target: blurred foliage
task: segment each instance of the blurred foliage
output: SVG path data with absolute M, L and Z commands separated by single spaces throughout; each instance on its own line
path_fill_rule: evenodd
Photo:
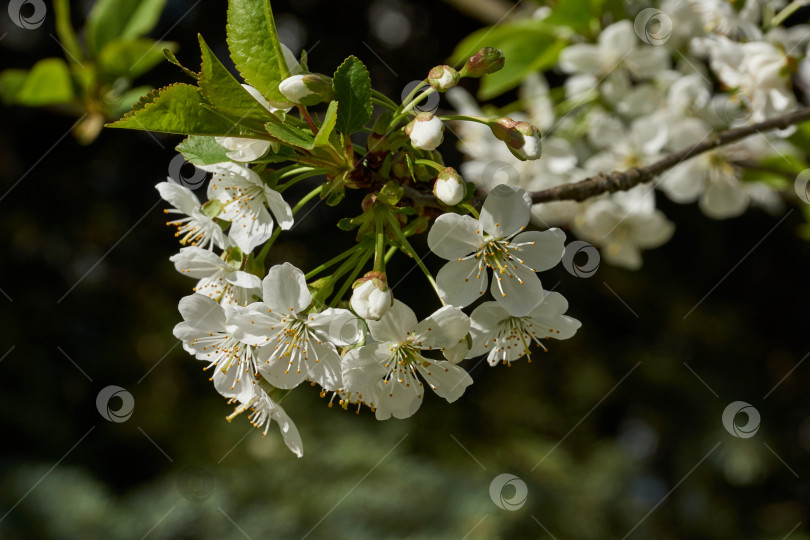
M 133 81 L 163 61 L 163 49 L 176 50 L 176 43 L 155 40 L 143 37 L 154 28 L 167 0 L 98 0 L 93 7 L 81 32 L 84 37 L 83 43 L 72 24 L 70 0 L 54 0 L 53 5 L 56 35 L 51 34 L 63 49 L 65 58 L 53 57 L 39 60 L 29 69 L 12 68 L 0 72 L 0 100 L 6 104 L 33 107 L 45 107 L 80 118 L 72 133 L 81 144 L 91 144 L 97 137 L 105 121 L 116 120 L 152 88 L 148 86 L 132 87 Z
M 172 335 L 178 299 L 194 286 L 166 260 L 177 248 L 152 185 L 164 179 L 179 138 L 105 131 L 93 147 L 80 147 L 68 139 L 42 155 L 73 123 L 33 109 L 8 108 L 0 132 L 0 230 L 5 231 L 0 266 L 0 415 L 4 441 L 0 463 L 0 539 L 188 538 L 469 538 L 622 538 L 641 521 L 629 539 L 805 539 L 810 509 L 807 457 L 810 447 L 810 365 L 806 314 L 810 248 L 794 236 L 802 218 L 795 210 L 782 222 L 757 210 L 729 222 L 710 221 L 695 207 L 658 202 L 679 228 L 671 243 L 648 254 L 639 273 L 602 266 L 592 278 L 578 279 L 558 268 L 543 275 L 545 287 L 563 292 L 583 326 L 575 339 L 557 343 L 533 362 L 494 367 L 474 362 L 468 366 L 476 383 L 452 406 L 431 395 L 415 418 L 378 423 L 370 413 L 328 408 L 315 389 L 302 388 L 285 399 L 284 406 L 301 429 L 306 453 L 300 461 L 286 450 L 272 427 L 265 440 L 243 419 L 223 420 L 232 409 L 213 391 L 201 365 L 180 349 Z M 436 2 L 369 2 L 377 15 L 362 18 L 331 1 L 274 2 L 281 32 L 305 26 L 310 61 L 316 71 L 338 63 L 353 51 L 369 66 L 373 81 L 394 97 L 478 25 Z M 353 232 L 329 234 L 341 215 L 322 204 L 280 241 L 270 254 L 305 268 L 351 244 Z M 223 10 L 193 7 L 194 3 L 171 1 L 156 28 L 192 50 L 200 30 L 223 58 Z M 125 387 L 136 398 L 133 417 L 121 424 L 104 421 L 96 409 L 97 392 L 112 383 Z M 754 438 L 736 439 L 720 423 L 726 404 L 746 400 L 760 411 L 763 422 Z M 528 484 L 528 500 L 518 511 L 501 510 L 489 497 L 490 481 L 508 471 Z M 423 316 L 431 311 L 423 280 L 404 263 L 390 270 L 397 291 Z M 409 39 L 400 46 L 387 45 L 375 30 L 393 9 L 410 25 Z M 42 26 L 38 41 L 16 59 L 30 62 L 60 51 Z M 166 65 L 153 72 L 156 87 L 176 79 L 176 68 Z M 442 262 L 431 256 L 426 263 L 435 270 Z M 9 52 L 15 35 L 0 43 Z

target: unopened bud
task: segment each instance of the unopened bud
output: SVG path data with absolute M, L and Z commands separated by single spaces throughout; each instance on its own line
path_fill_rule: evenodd
M 454 206 L 463 200 L 465 193 L 465 186 L 461 177 L 455 169 L 448 167 L 439 174 L 434 185 L 433 193 L 443 203 L 448 206 Z
M 443 137 L 444 126 L 441 120 L 429 112 L 420 113 L 406 126 L 405 131 L 409 136 L 412 144 L 415 148 L 428 151 L 432 151 L 441 144 Z
M 385 275 L 379 272 L 369 272 L 364 277 L 357 280 L 353 286 L 354 288 L 350 301 L 350 305 L 357 315 L 367 320 L 379 320 L 390 309 L 393 304 L 393 293 L 388 287 L 386 282 Z
M 431 69 L 428 76 L 428 81 L 433 88 L 440 92 L 444 92 L 457 85 L 460 78 L 459 73 L 452 67 L 445 65 L 440 65 Z
M 502 118 L 491 121 L 489 125 L 495 137 L 505 142 L 511 153 L 517 158 L 524 161 L 538 159 L 541 155 L 541 142 L 539 130 L 531 124 L 526 122 L 519 122 L 509 118 Z
M 333 95 L 333 91 L 331 81 L 322 75 L 309 73 L 311 74 L 294 75 L 282 81 L 279 85 L 279 90 L 287 99 L 296 104 L 307 106 L 311 106 L 319 103 L 331 101 Z
M 485 47 L 469 58 L 460 72 L 460 77 L 473 77 L 477 78 L 487 74 L 493 73 L 503 68 L 505 60 L 502 52 L 498 49 L 490 47 Z

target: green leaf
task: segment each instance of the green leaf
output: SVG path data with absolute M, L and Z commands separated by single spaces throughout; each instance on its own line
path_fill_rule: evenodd
M 178 67 L 186 73 L 190 77 L 195 80 L 195 81 L 199 79 L 199 74 L 187 68 L 181 64 L 172 51 L 167 49 L 163 49 L 163 54 L 167 61 Z
M 279 83 L 287 77 L 288 71 L 273 20 L 269 0 L 229 0 L 227 23 L 227 41 L 234 64 L 245 81 L 256 88 L 271 101 L 280 102 L 288 102 L 281 93 L 278 88 Z
M 215 138 L 210 136 L 202 136 L 192 135 L 177 145 L 176 150 L 182 154 L 187 161 L 196 165 L 207 165 L 229 161 L 227 154 L 228 150 L 216 143 Z
M 149 86 L 140 86 L 128 90 L 116 99 L 105 100 L 106 112 L 110 118 L 119 118 L 133 107 L 141 98 L 145 96 L 155 89 Z
M 560 52 L 566 45 L 566 41 L 558 36 L 554 28 L 543 21 L 528 19 L 502 24 L 495 27 L 481 29 L 464 39 L 456 48 L 451 58 L 453 63 L 461 63 L 483 46 L 490 46 L 502 50 L 506 59 L 504 68 L 497 72 L 484 76 L 478 94 L 479 99 L 487 100 L 497 96 L 519 85 L 528 73 L 549 69 L 555 65 Z
M 554 6 L 548 17 L 544 19 L 544 23 L 557 26 L 558 25 L 569 27 L 580 33 L 590 30 L 590 21 L 595 15 L 591 0 L 559 0 Z
M 361 223 L 359 222 L 356 223 L 353 218 L 342 218 L 337 224 L 338 228 L 345 231 L 350 231 L 360 226 Z
M 361 129 L 369 121 L 372 112 L 371 93 L 371 84 L 369 72 L 361 61 L 354 56 L 350 56 L 339 66 L 334 75 L 333 79 L 334 99 L 339 103 L 336 126 L 337 130 L 346 135 L 350 134 Z
M 271 122 L 265 124 L 265 128 L 270 135 L 291 146 L 297 147 L 309 150 L 314 149 L 315 140 L 309 133 L 289 125 L 285 124 Z
M 321 147 L 329 144 L 329 138 L 335 127 L 337 119 L 338 109 L 338 103 L 335 101 L 331 101 L 325 114 L 324 119 L 314 141 L 314 147 Z
M 205 107 L 204 99 L 197 87 L 191 85 L 177 83 L 152 92 L 140 100 L 121 120 L 108 125 L 106 127 L 153 131 L 176 134 L 233 136 L 254 135 L 256 134 L 238 126 Z
M 270 121 L 281 123 L 239 83 L 216 57 L 200 35 L 198 36 L 202 53 L 202 61 L 199 79 L 199 86 L 203 95 L 212 106 L 222 113 L 234 118 L 235 123 L 248 125 L 255 131 L 262 132 L 264 123 Z
M 0 81 L 1 88 L 0 93 L 9 103 L 13 103 L 30 106 L 43 106 L 70 103 L 75 97 L 70 71 L 65 61 L 60 58 L 48 58 L 38 61 L 28 73 L 21 70 L 11 70 L 4 72 L 3 77 Z M 23 80 L 22 76 L 23 72 L 25 76 Z
M 144 35 L 150 31 L 158 21 L 167 0 L 98 0 L 89 14 L 85 30 L 87 44 L 92 56 L 96 56 L 108 43 L 116 39 L 133 38 Z
M 164 55 L 163 50 L 177 50 L 177 44 L 170 42 L 162 42 L 144 38 L 134 39 L 117 39 L 110 42 L 101 50 L 98 56 L 98 66 L 99 76 L 104 80 L 112 81 L 120 77 L 133 79 L 149 71 L 162 62 Z

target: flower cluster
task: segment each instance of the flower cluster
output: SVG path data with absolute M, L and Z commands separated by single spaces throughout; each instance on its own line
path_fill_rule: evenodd
M 230 419 L 243 413 L 266 434 L 275 420 L 288 447 L 300 457 L 304 449 L 297 429 L 280 404 L 285 394 L 307 382 L 344 408 L 368 406 L 379 420 L 410 417 L 419 409 L 427 389 L 449 402 L 457 401 L 474 381 L 460 363 L 486 354 L 493 365 L 531 357 L 533 344 L 545 350 L 544 340 L 571 338 L 581 324 L 565 314 L 568 304 L 559 293 L 545 291 L 538 274 L 562 262 L 565 234 L 561 229 L 529 230 L 532 203 L 524 188 L 499 184 L 482 193 L 445 162 L 437 149 L 443 143 L 445 122 L 456 117 L 418 111 L 417 105 L 432 94 L 452 91 L 461 79 L 493 74 L 505 64 L 501 51 L 487 47 L 468 57 L 461 69 L 436 65 L 399 105 L 371 88 L 368 72 L 360 60 L 351 56 L 330 76 L 309 72 L 304 58 L 298 61 L 279 41 L 271 23 L 264 36 L 255 36 L 254 16 L 265 17 L 265 1 L 241 1 L 239 10 L 230 10 L 228 36 L 233 61 L 246 83 L 232 77 L 201 39 L 202 71 L 193 74 L 198 86 L 176 84 L 147 97 L 114 126 L 189 134 L 177 148 L 186 160 L 210 177 L 206 186 L 196 191 L 171 177 L 156 185 L 182 248 L 170 258 L 179 272 L 197 281 L 192 293 L 178 303 L 182 320 L 173 331 L 186 351 L 202 362 L 217 392 L 236 405 Z M 298 211 L 315 198 L 330 206 L 344 205 L 349 213 L 336 226 L 355 239 L 353 246 L 312 268 L 302 270 L 287 262 L 270 266 L 265 262 L 278 237 L 291 232 Z M 490 128 L 489 142 L 521 160 L 536 160 L 541 154 L 540 131 L 527 121 L 501 117 L 495 120 L 468 118 Z M 394 294 L 386 265 L 398 251 L 413 260 L 435 292 L 438 309 L 420 321 L 411 306 L 421 295 Z M 434 276 L 412 245 L 412 236 L 425 233 L 430 250 L 447 261 Z M 351 206 L 344 197 L 347 190 L 362 190 L 362 203 Z M 307 194 L 292 201 L 289 187 L 310 187 Z M 252 39 L 276 44 L 268 50 L 248 47 Z M 368 132 L 364 147 L 354 134 Z
M 717 132 L 771 119 L 796 109 L 810 87 L 810 25 L 780 25 L 795 10 L 779 0 L 752 0 L 736 3 L 723 0 L 664 0 L 660 2 L 624 2 L 625 17 L 605 25 L 597 35 L 558 27 L 560 38 L 567 42 L 557 56 L 555 80 L 564 80 L 560 88 L 550 88 L 544 73 L 529 73 L 518 88 L 523 111 L 514 118 L 531 122 L 544 131 L 542 159 L 517 162 L 507 149 L 490 143 L 492 126 L 499 116 L 497 109 L 482 110 L 465 90 L 453 87 L 447 95 L 459 114 L 482 119 L 479 124 L 465 123 L 458 126 L 462 139 L 459 147 L 469 158 L 459 169 L 464 177 L 486 190 L 504 182 L 535 192 L 607 173 L 647 166 L 670 154 L 714 137 Z M 740 215 L 752 204 L 777 213 L 783 205 L 779 189 L 793 187 L 785 183 L 805 167 L 792 128 L 753 136 L 676 164 L 651 185 L 642 185 L 629 191 L 595 197 L 583 202 L 555 201 L 536 204 L 532 207 L 533 222 L 541 227 L 565 226 L 580 238 L 600 247 L 602 260 L 633 270 L 642 265 L 641 251 L 662 245 L 673 235 L 674 225 L 656 205 L 655 187 L 676 203 L 696 202 L 709 218 L 724 219 Z M 556 20 L 554 12 L 545 7 L 534 14 L 538 29 Z

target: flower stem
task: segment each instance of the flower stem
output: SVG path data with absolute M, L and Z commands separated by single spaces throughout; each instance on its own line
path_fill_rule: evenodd
M 438 118 L 443 121 L 467 121 L 480 123 L 485 125 L 489 125 L 494 119 L 488 118 L 475 116 L 459 115 L 443 115 Z
M 409 242 L 399 226 L 399 224 L 393 216 L 389 214 L 388 217 L 393 233 L 402 244 L 404 249 L 403 250 L 406 254 L 413 258 L 420 269 L 424 274 L 436 293 L 442 305 L 446 305 L 442 298 L 435 280 L 430 272 L 426 267 L 421 259 Z
M 330 303 L 330 307 L 335 307 L 355 280 L 365 266 L 372 255 L 372 250 L 368 250 L 359 257 L 359 261 L 356 265 Z
M 356 252 L 364 247 L 362 244 L 357 244 L 326 262 L 315 268 L 305 275 L 305 279 L 309 280 L 316 275 L 325 270 L 333 266 L 344 259 L 352 255 Z
M 378 272 L 385 273 L 385 266 L 384 255 L 386 240 L 385 242 L 384 225 L 382 219 L 379 214 L 375 214 L 375 225 L 376 229 L 375 234 L 375 244 L 374 263 L 373 270 Z
M 285 183 L 275 188 L 279 193 L 284 191 L 295 184 L 303 180 L 324 174 L 328 171 L 325 169 L 315 169 L 309 168 L 310 170 L 299 175 L 294 177 Z
M 418 159 L 414 161 L 414 165 L 424 165 L 432 168 L 439 172 L 443 172 L 446 167 L 432 160 L 428 159 Z
M 807 0 L 794 0 L 771 19 L 769 26 L 772 28 L 780 25 L 788 18 L 794 13 L 801 8 L 807 5 Z
M 292 213 L 294 214 L 298 212 L 303 206 L 322 191 L 324 186 L 322 184 L 308 193 L 308 194 L 301 198 L 297 204 L 292 208 Z
M 399 105 L 383 93 L 377 90 L 372 89 L 372 96 L 393 110 L 398 110 Z

